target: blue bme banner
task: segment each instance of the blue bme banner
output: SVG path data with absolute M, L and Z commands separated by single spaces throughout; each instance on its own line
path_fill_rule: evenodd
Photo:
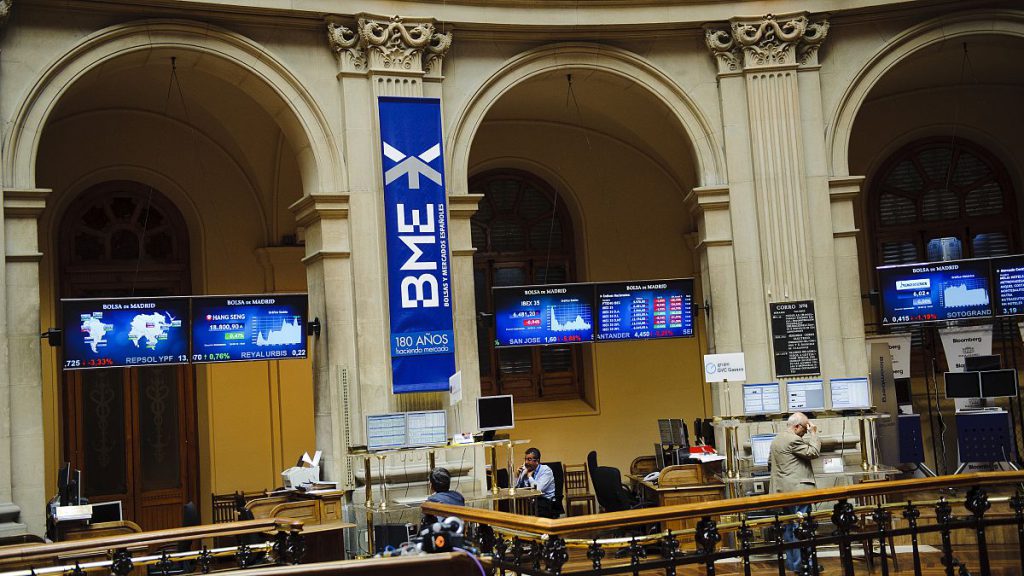
M 435 99 L 382 97 L 378 99 L 382 146 L 382 162 L 384 190 L 393 393 L 402 393 L 448 390 L 450 376 L 455 372 L 454 340 L 450 285 L 447 211 L 441 138 L 440 100 Z

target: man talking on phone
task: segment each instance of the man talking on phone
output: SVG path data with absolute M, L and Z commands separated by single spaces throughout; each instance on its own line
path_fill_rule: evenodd
M 561 514 L 560 506 L 555 500 L 555 480 L 553 472 L 550 467 L 541 463 L 541 452 L 536 448 L 531 447 L 526 450 L 523 465 L 518 469 L 515 487 L 520 488 L 535 488 L 542 494 L 536 500 L 536 510 L 539 517 L 556 518 Z
M 809 421 L 805 414 L 796 411 L 787 419 L 787 429 L 776 436 L 770 446 L 769 464 L 771 469 L 771 492 L 781 493 L 815 489 L 816 484 L 811 461 L 819 457 L 821 444 L 817 434 L 817 426 Z M 786 567 L 791 570 L 799 571 L 802 560 L 800 547 L 786 550 Z M 810 503 L 784 507 L 784 514 L 809 514 L 811 510 Z M 795 541 L 795 522 L 789 522 L 784 529 L 783 539 L 787 542 Z M 811 567 L 812 573 L 816 573 L 817 567 Z

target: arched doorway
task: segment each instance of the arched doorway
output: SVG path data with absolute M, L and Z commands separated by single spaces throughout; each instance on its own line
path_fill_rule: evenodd
M 124 517 L 149 530 L 181 526 L 183 503 L 195 500 L 197 469 L 194 377 L 190 366 L 163 366 L 123 369 L 108 369 L 64 372 L 63 381 L 64 458 L 82 472 L 82 494 L 92 502 L 121 500 Z M 59 232 L 61 297 L 173 296 L 190 293 L 188 236 L 181 213 L 158 191 L 133 181 L 111 181 L 89 188 L 66 211 Z

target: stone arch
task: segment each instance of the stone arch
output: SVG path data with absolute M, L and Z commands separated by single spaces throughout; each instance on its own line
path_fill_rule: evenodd
M 144 20 L 110 27 L 91 34 L 46 67 L 15 112 L 4 155 L 4 185 L 29 189 L 35 186 L 37 152 L 47 119 L 71 85 L 84 75 L 116 59 L 162 49 L 176 49 L 202 53 L 195 66 L 233 80 L 237 84 L 245 84 L 245 91 L 273 117 L 295 149 L 303 183 L 304 196 L 322 191 L 335 192 L 343 188 L 346 176 L 343 161 L 337 150 L 326 118 L 307 89 L 284 65 L 262 47 L 241 35 L 206 24 L 179 20 Z
M 1003 35 L 1024 39 L 1024 12 L 1009 10 L 986 10 L 940 16 L 909 29 L 886 44 L 865 63 L 843 95 L 827 131 L 826 138 L 826 148 L 829 152 L 830 175 L 845 176 L 849 171 L 849 145 L 856 117 L 868 95 L 878 82 L 897 65 L 915 53 L 934 45 L 968 36 L 981 35 Z
M 690 140 L 694 154 L 698 187 L 725 183 L 725 162 L 722 149 L 714 138 L 710 125 L 698 107 L 677 84 L 651 64 L 631 52 L 610 46 L 593 44 L 559 44 L 540 48 L 520 54 L 505 64 L 485 81 L 471 97 L 454 124 L 454 128 L 448 138 L 448 149 L 452 150 L 451 163 L 452 177 L 450 181 L 453 194 L 465 194 L 468 180 L 468 161 L 473 141 L 487 113 L 496 102 L 512 88 L 534 77 L 556 70 L 591 70 L 605 72 L 631 81 L 647 90 L 673 113 Z

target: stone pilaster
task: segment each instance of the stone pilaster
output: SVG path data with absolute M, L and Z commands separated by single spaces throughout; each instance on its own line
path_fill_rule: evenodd
M 351 406 L 358 406 L 359 397 L 355 315 L 351 288 L 354 284 L 350 245 L 349 212 L 349 196 L 341 194 L 329 195 L 305 196 L 290 207 L 299 225 L 306 227 L 306 255 L 303 261 L 306 267 L 310 318 L 320 318 L 321 335 L 313 341 L 314 407 L 314 425 L 317 449 L 323 452 L 322 474 L 325 480 L 338 481 L 347 486 L 354 486 L 347 447 L 361 443 L 353 435 L 362 428 L 359 415 L 352 414 Z
M 0 445 L 9 456 L 8 474 L 0 478 L 0 518 L 13 507 L 4 503 L 3 491 L 9 486 L 10 502 L 19 509 L 19 521 L 28 532 L 41 535 L 45 530 L 44 506 L 47 499 L 45 495 L 43 417 L 40 354 L 40 311 L 39 263 L 42 257 L 38 244 L 38 220 L 50 191 L 41 189 L 4 189 L 3 194 L 3 229 L 5 264 L 4 272 L 5 328 L 2 337 L 5 341 L 7 372 L 0 387 L 0 397 L 6 398 L 7 406 L 0 400 L 0 419 L 4 420 L 0 438 Z M 0 524 L 0 531 L 18 528 Z
M 729 176 L 731 225 L 735 231 L 734 248 L 740 321 L 743 327 L 741 348 L 747 355 L 748 378 L 757 379 L 774 377 L 767 319 L 769 302 L 815 299 L 823 372 L 839 374 L 847 369 L 841 350 L 839 302 L 836 296 L 836 261 L 831 240 L 831 217 L 826 168 L 819 141 L 824 131 L 817 74 L 818 51 L 828 33 L 828 20 L 814 20 L 806 13 L 731 19 L 727 26 L 707 25 L 704 39 L 718 65 Z
M 329 47 L 336 54 L 344 115 L 344 145 L 349 165 L 361 168 L 350 171 L 352 250 L 362 255 L 355 260 L 355 301 L 360 318 L 358 349 L 360 369 L 359 379 L 362 402 L 356 407 L 359 415 L 399 409 L 443 409 L 439 394 L 407 394 L 396 397 L 391 394 L 387 310 L 381 303 L 381 294 L 387 294 L 383 230 L 379 223 L 384 221 L 377 100 L 381 96 L 421 97 L 425 95 L 424 80 L 440 78 L 443 58 L 451 44 L 452 34 L 438 33 L 434 21 L 360 14 L 350 19 L 328 17 L 327 28 Z
M 835 259 L 837 295 L 840 312 L 842 333 L 842 351 L 849 374 L 866 374 L 868 370 L 865 348 L 863 305 L 861 297 L 860 264 L 857 243 L 858 230 L 855 223 L 856 215 L 856 201 L 860 195 L 864 176 L 828 179 L 829 193 L 832 218 L 832 231 Z
M 484 198 L 482 194 L 449 195 L 449 235 L 451 250 L 455 331 L 458 369 L 462 372 L 463 395 L 462 406 L 474 406 L 480 394 L 479 373 L 479 360 L 477 350 L 477 312 L 475 307 L 474 266 L 473 258 L 476 251 L 472 244 L 470 218 L 477 212 L 479 202 Z M 461 418 L 459 430 L 475 430 L 476 424 L 475 410 L 462 409 L 460 413 Z

